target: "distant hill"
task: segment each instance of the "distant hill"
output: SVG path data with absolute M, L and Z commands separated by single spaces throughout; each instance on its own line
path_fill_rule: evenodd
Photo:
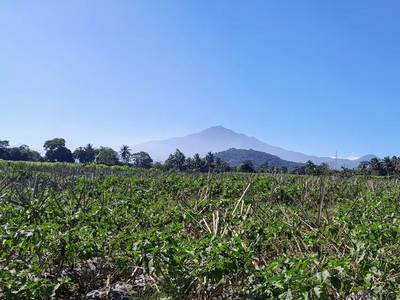
M 214 126 L 198 133 L 191 134 L 184 137 L 177 137 L 159 141 L 153 141 L 131 146 L 132 152 L 147 151 L 155 161 L 165 161 L 171 153 L 178 149 L 183 152 L 186 156 L 193 156 L 196 152 L 203 156 L 208 152 L 217 152 L 224 151 L 231 148 L 242 149 L 252 149 L 275 155 L 284 160 L 295 162 L 304 163 L 310 160 L 319 165 L 324 162 L 333 167 L 335 164 L 335 159 L 331 157 L 320 157 L 308 155 L 298 152 L 291 151 L 267 144 L 253 137 L 238 133 L 221 126 Z M 344 165 L 349 168 L 356 168 L 362 160 L 366 160 L 376 156 L 371 155 L 356 160 L 338 159 L 337 164 L 337 169 Z
M 232 166 L 237 166 L 244 162 L 244 161 L 249 160 L 253 162 L 253 164 L 259 166 L 264 163 L 268 163 L 268 166 L 279 167 L 286 167 L 291 170 L 297 166 L 299 167 L 303 165 L 302 163 L 298 163 L 284 160 L 277 156 L 266 153 L 261 151 L 240 149 L 230 148 L 230 149 L 220 152 L 215 153 L 215 156 L 220 158 L 227 163 Z

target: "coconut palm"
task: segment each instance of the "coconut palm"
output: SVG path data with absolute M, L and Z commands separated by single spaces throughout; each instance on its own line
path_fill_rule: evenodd
M 186 168 L 188 171 L 191 171 L 193 167 L 193 159 L 191 157 L 187 157 L 185 162 Z
M 177 170 L 182 171 L 184 168 L 184 166 L 186 158 L 184 154 L 178 149 L 176 149 L 175 153 L 173 155 L 173 159 L 175 167 Z
M 73 155 L 74 159 L 76 160 L 80 163 L 85 163 L 86 157 L 86 152 L 84 148 L 85 147 L 78 147 L 78 148 L 74 150 Z
M 129 162 L 131 158 L 131 154 L 129 146 L 125 145 L 124 145 L 120 148 L 120 152 L 119 152 L 122 162 L 126 164 L 129 163 Z
M 170 170 L 183 171 L 185 168 L 185 164 L 186 158 L 184 154 L 178 149 L 173 153 L 175 154 L 170 154 L 169 158 L 165 161 L 165 165 L 168 170 Z
M 217 168 L 221 167 L 222 163 L 222 159 L 220 157 L 216 157 L 215 160 L 215 164 L 216 168 Z
M 203 162 L 199 154 L 200 153 L 196 153 L 193 157 L 193 166 L 194 170 L 198 172 L 201 171 L 203 164 Z
M 384 170 L 387 175 L 391 175 L 393 170 L 393 167 L 392 162 L 389 156 L 385 156 L 387 157 L 384 157 L 382 162 Z
M 370 168 L 369 170 L 370 162 L 368 161 L 361 161 L 358 167 L 358 168 L 360 171 L 362 175 L 369 175 L 370 173 Z
M 212 168 L 214 167 L 214 163 L 215 157 L 213 153 L 212 152 L 208 152 L 205 157 L 206 166 L 207 166 L 209 172 L 211 172 Z
M 381 172 L 381 163 L 379 159 L 375 157 L 370 160 L 370 166 L 373 171 L 375 171 L 375 173 L 380 174 Z
M 400 173 L 400 159 L 398 157 L 394 156 L 391 158 L 393 170 L 395 175 L 399 175 Z
M 87 161 L 85 162 L 93 163 L 97 154 L 98 154 L 98 150 L 94 148 L 92 144 L 88 143 L 85 147 L 86 159 Z

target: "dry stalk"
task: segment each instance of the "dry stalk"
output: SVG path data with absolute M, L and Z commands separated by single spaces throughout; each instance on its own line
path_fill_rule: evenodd
M 318 216 L 317 226 L 320 227 L 321 223 L 321 218 L 323 207 L 325 195 L 325 188 L 326 188 L 325 184 L 322 184 L 320 196 L 320 200 Z
M 210 228 L 207 223 L 205 219 L 204 217 L 202 220 L 206 226 L 210 234 L 212 231 L 210 229 Z
M 248 210 L 247 208 L 246 212 L 244 216 L 244 220 L 248 219 L 247 218 L 247 217 L 251 211 L 252 210 L 252 206 L 250 203 L 248 206 Z
M 232 214 L 232 217 L 236 216 L 235 215 L 236 210 L 238 207 L 240 203 L 243 199 L 244 197 L 251 185 L 251 183 L 249 183 L 242 195 L 236 204 L 234 210 Z
M 110 275 L 107 275 L 106 285 L 105 290 L 105 295 L 109 295 L 111 287 L 110 286 Z
M 214 214 L 213 212 L 214 228 L 214 233 L 216 237 L 218 235 L 219 219 L 219 214 L 218 209 L 215 213 L 215 217 L 214 218 Z

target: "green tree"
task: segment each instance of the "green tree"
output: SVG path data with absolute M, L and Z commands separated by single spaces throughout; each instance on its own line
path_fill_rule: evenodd
M 344 166 L 342 166 L 341 175 L 344 178 L 349 178 L 353 176 L 354 174 L 354 170 L 348 168 Z
M 317 167 L 314 163 L 314 162 L 310 160 L 306 162 L 305 167 L 305 174 L 308 175 L 316 175 L 316 171 Z
M 78 161 L 80 163 L 85 163 L 86 159 L 86 152 L 84 147 L 79 147 L 74 150 L 73 155 L 74 159 Z
M 394 169 L 393 166 L 391 158 L 388 156 L 387 156 L 383 158 L 382 164 L 383 170 L 384 168 L 385 175 L 389 175 L 393 174 Z
M 44 146 L 43 146 L 46 152 L 46 160 L 50 162 L 69 162 L 73 163 L 74 162 L 74 158 L 72 153 L 69 149 L 65 147 L 65 140 L 62 138 L 53 138 L 55 139 L 45 141 Z
M 178 149 L 173 153 L 175 154 L 170 154 L 169 158 L 166 160 L 165 164 L 166 168 L 170 170 L 183 171 L 185 168 L 185 162 L 186 158 L 184 154 Z
M 214 161 L 215 163 L 215 169 L 217 172 L 221 172 L 222 160 L 220 157 L 215 157 Z
M 152 167 L 157 170 L 164 171 L 166 171 L 166 167 L 165 164 L 164 164 L 160 162 L 155 162 Z
M 291 173 L 294 174 L 301 175 L 305 175 L 306 173 L 305 166 L 296 166 L 292 171 Z
M 361 161 L 358 167 L 357 168 L 357 172 L 362 175 L 366 176 L 371 174 L 371 169 L 369 168 L 370 164 L 369 161 Z
M 98 153 L 98 150 L 94 148 L 92 144 L 88 143 L 85 147 L 78 147 L 78 148 L 74 150 L 73 155 L 76 160 L 80 162 L 78 163 L 93 163 L 95 159 L 95 157 Z
M 263 173 L 267 173 L 269 170 L 268 162 L 264 162 L 260 165 L 259 170 L 259 172 Z
M 194 153 L 193 160 L 193 171 L 200 172 L 202 170 L 204 163 L 199 154 L 200 153 L 196 153 L 195 155 Z
M 286 166 L 282 166 L 281 168 L 280 166 L 280 172 L 282 173 L 286 173 L 284 174 L 288 173 L 288 167 Z
M 33 161 L 37 162 L 44 161 L 44 160 L 40 153 L 36 151 L 30 149 L 28 145 L 22 145 L 18 147 L 7 148 L 9 147 L 9 142 L 7 141 L 0 141 L 0 159 L 10 160 L 15 161 Z
M 131 158 L 131 154 L 129 146 L 125 145 L 123 145 L 120 149 L 119 155 L 120 153 L 121 160 L 123 163 L 128 164 Z
M 134 166 L 140 168 L 144 168 L 148 169 L 152 167 L 153 160 L 147 152 L 142 151 L 137 153 L 132 154 L 132 158 Z
M 370 160 L 370 166 L 373 174 L 376 175 L 384 175 L 384 171 L 383 170 L 381 161 L 377 158 L 375 157 Z
M 330 169 L 329 165 L 325 162 L 322 163 L 318 166 L 316 166 L 315 171 L 315 175 L 328 175 L 330 170 Z
M 0 140 L 0 159 L 8 159 L 8 155 L 9 153 L 7 148 L 9 147 L 9 141 L 7 140 Z
M 118 157 L 118 153 L 114 150 L 112 148 L 106 147 L 100 147 L 99 152 L 95 159 L 95 163 L 100 164 L 102 164 L 110 166 L 118 165 L 119 162 Z
M 99 153 L 99 150 L 93 147 L 94 146 L 90 143 L 89 143 L 85 146 L 86 158 L 85 162 L 88 163 L 93 163 L 97 154 Z
M 248 160 L 245 161 L 237 167 L 238 172 L 242 172 L 251 173 L 255 172 L 254 165 L 252 161 Z
M 39 152 L 30 149 L 28 145 L 22 145 L 18 147 L 9 148 L 8 151 L 9 152 L 8 157 L 9 160 L 18 161 L 32 161 L 39 162 L 44 161 L 43 157 L 41 156 Z
M 392 159 L 391 159 L 394 172 L 395 175 L 400 175 L 400 159 L 398 157 L 394 156 L 393 155 Z
M 227 172 L 231 171 L 231 168 L 228 163 L 224 161 L 219 157 L 215 157 L 215 170 L 220 173 Z
M 208 170 L 208 172 L 211 172 L 214 168 L 214 164 L 215 156 L 212 152 L 208 152 L 205 157 L 205 160 L 206 166 Z
M 193 159 L 191 157 L 187 157 L 185 161 L 186 170 L 191 171 L 193 170 Z
M 0 140 L 0 149 L 9 147 L 9 141 L 7 140 Z

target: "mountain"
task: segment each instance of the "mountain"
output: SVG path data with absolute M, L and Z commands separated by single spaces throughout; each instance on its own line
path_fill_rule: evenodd
M 331 157 L 322 157 L 312 156 L 297 152 L 286 150 L 282 148 L 270 145 L 259 140 L 254 137 L 250 137 L 243 134 L 237 133 L 221 126 L 215 126 L 198 133 L 191 134 L 183 137 L 177 137 L 159 141 L 152 141 L 132 146 L 131 148 L 133 152 L 145 151 L 149 153 L 152 158 L 156 161 L 165 161 L 171 153 L 178 149 L 183 152 L 186 156 L 193 156 L 196 152 L 203 156 L 208 152 L 220 152 L 231 148 L 242 149 L 251 149 L 260 151 L 277 156 L 284 160 L 295 162 L 304 163 L 310 160 L 319 165 L 323 162 L 328 163 L 331 167 L 335 166 L 335 159 Z M 355 160 L 341 159 L 337 159 L 337 170 L 342 166 L 350 168 L 356 168 L 362 160 L 367 160 L 376 156 L 368 155 Z
M 277 156 L 269 154 L 264 152 L 258 151 L 251 149 L 251 150 L 230 148 L 230 149 L 220 152 L 215 153 L 215 156 L 220 158 L 227 163 L 232 166 L 237 166 L 244 162 L 244 161 L 248 160 L 252 161 L 254 165 L 259 166 L 267 161 L 268 166 L 279 167 L 287 167 L 288 169 L 292 169 L 298 166 L 299 167 L 303 165 L 302 163 L 299 163 L 283 160 Z

